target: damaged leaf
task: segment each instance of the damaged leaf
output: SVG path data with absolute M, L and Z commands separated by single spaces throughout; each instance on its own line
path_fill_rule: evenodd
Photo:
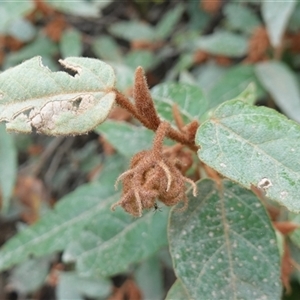
M 6 130 L 24 133 L 29 133 L 33 131 L 49 135 L 69 135 L 86 133 L 105 120 L 113 106 L 115 98 L 115 94 L 112 90 L 115 83 L 115 76 L 112 68 L 104 62 L 95 59 L 70 57 L 59 62 L 67 69 L 70 70 L 71 75 L 66 72 L 51 72 L 47 67 L 43 66 L 40 57 L 35 57 L 23 63 L 0 74 L 0 97 L 0 121 L 6 121 Z
M 270 198 L 285 206 L 291 211 L 300 212 L 299 190 L 298 188 L 300 181 L 300 161 L 299 157 L 300 139 L 300 125 L 286 118 L 286 117 L 272 109 L 264 107 L 256 107 L 239 100 L 232 100 L 226 102 L 218 107 L 211 118 L 200 126 L 195 139 L 196 144 L 200 146 L 198 153 L 198 157 L 205 163 L 223 175 L 239 183 L 248 188 L 252 185 L 258 188 Z

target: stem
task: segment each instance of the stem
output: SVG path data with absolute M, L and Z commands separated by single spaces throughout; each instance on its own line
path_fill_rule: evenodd
M 116 100 L 117 104 L 131 113 L 131 115 L 141 122 L 145 127 L 155 132 L 157 130 L 158 126 L 152 124 L 143 116 L 138 113 L 133 103 L 131 103 L 129 99 L 124 95 L 116 89 L 113 90 L 116 94 Z M 185 134 L 171 127 L 171 124 L 170 127 L 166 134 L 167 137 L 176 141 L 190 148 L 192 150 L 197 152 L 198 148 L 195 144 L 194 139 L 193 141 L 188 138 Z

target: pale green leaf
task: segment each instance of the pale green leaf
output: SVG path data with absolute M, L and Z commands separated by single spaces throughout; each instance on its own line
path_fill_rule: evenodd
M 269 93 L 271 94 L 276 103 L 285 114 L 289 117 L 299 122 L 300 124 L 300 91 L 299 84 L 295 75 L 284 63 L 277 61 L 268 61 L 256 65 L 256 73 L 261 82 Z
M 97 38 L 93 41 L 92 48 L 97 57 L 104 60 L 109 61 L 118 62 L 122 62 L 123 60 L 122 53 L 116 41 L 110 36 L 106 35 L 102 35 Z
M 6 121 L 6 129 L 26 133 L 36 130 L 41 133 L 52 135 L 61 135 L 80 134 L 85 133 L 91 130 L 106 119 L 114 103 L 115 98 L 115 94 L 112 90 L 115 82 L 115 76 L 112 68 L 103 62 L 95 59 L 70 57 L 59 62 L 65 67 L 75 73 L 74 77 L 65 72 L 51 72 L 47 67 L 43 66 L 40 57 L 35 57 L 23 63 L 0 74 L 0 87 L 1 91 L 0 106 L 0 121 Z
M 249 8 L 248 6 L 235 3 L 229 3 L 224 6 L 224 13 L 226 17 L 230 27 L 231 28 L 235 30 L 239 30 L 248 34 L 251 34 L 255 28 L 261 26 L 261 23 L 254 11 Z
M 81 55 L 83 50 L 83 46 L 81 40 L 81 33 L 78 31 L 74 29 L 69 29 L 65 31 L 64 31 L 61 38 L 60 43 L 60 49 L 62 57 L 65 58 L 69 56 L 79 56 Z
M 251 192 L 228 180 L 224 180 L 221 187 L 211 180 L 206 179 L 197 183 L 199 193 L 197 197 L 192 196 L 192 191 L 188 192 L 189 204 L 188 209 L 182 213 L 173 209 L 170 216 L 169 231 L 170 252 L 173 258 L 173 262 L 176 275 L 180 279 L 190 295 L 189 299 L 202 299 L 204 294 L 206 300 L 225 299 L 243 299 L 247 300 L 260 299 L 281 299 L 280 260 L 275 233 L 268 215 L 258 198 Z
M 116 23 L 112 25 L 108 28 L 110 33 L 116 36 L 129 41 L 141 40 L 144 41 L 150 41 L 154 40 L 156 35 L 155 31 L 151 26 L 146 23 L 137 21 L 135 20 L 131 20 L 133 21 L 121 21 Z
M 174 8 L 162 16 L 162 18 L 156 26 L 155 30 L 157 39 L 165 39 L 171 34 L 174 29 L 174 27 L 179 20 L 182 15 L 184 8 L 179 2 Z
M 254 82 L 251 82 L 243 92 L 241 93 L 234 99 L 232 100 L 240 100 L 245 102 L 250 105 L 254 105 L 257 99 L 257 90 L 256 86 Z
M 33 225 L 26 228 L 9 240 L 0 250 L 0 270 L 6 269 L 16 264 L 24 261 L 31 255 L 39 257 L 61 250 L 65 249 L 70 242 L 78 238 L 78 233 L 82 231 L 85 226 L 94 218 L 99 218 L 102 214 L 106 215 L 109 211 L 108 205 L 116 198 L 110 199 L 109 197 L 115 193 L 113 185 L 102 185 L 100 181 L 99 183 L 89 184 L 84 185 L 61 199 L 55 207 L 53 211 L 44 215 L 42 219 Z
M 195 138 L 196 144 L 200 146 L 198 153 L 199 158 L 218 172 L 248 188 L 252 185 L 261 189 L 266 192 L 266 196 L 278 202 L 293 211 L 300 211 L 300 204 L 298 187 L 300 183 L 300 159 L 299 155 L 300 143 L 300 125 L 288 119 L 284 116 L 274 110 L 264 107 L 255 107 L 238 100 L 232 100 L 220 105 L 215 111 L 212 117 L 200 126 Z
M 174 284 L 172 286 L 168 292 L 166 297 L 165 300 L 185 300 L 189 299 L 189 296 L 186 290 L 185 289 L 184 285 L 182 284 L 180 280 L 176 280 Z
M 9 285 L 16 289 L 19 293 L 26 294 L 31 292 L 35 292 L 37 289 L 43 285 L 49 272 L 49 270 L 51 259 L 49 256 L 45 257 L 30 259 L 21 264 L 13 269 L 10 274 L 9 281 Z M 27 275 L 30 274 L 30 276 Z
M 171 122 L 174 122 L 174 116 L 173 118 L 172 108 L 175 103 L 178 106 L 179 110 L 183 117 L 186 122 L 191 122 L 192 120 L 199 119 L 201 115 L 205 113 L 207 109 L 207 101 L 201 89 L 196 86 L 191 85 L 184 83 L 178 83 L 168 82 L 157 85 L 151 89 L 151 93 L 154 100 L 155 105 L 159 114 L 162 118 Z
M 163 279 L 163 270 L 161 262 L 158 257 L 158 255 L 151 257 L 143 262 L 136 268 L 134 276 L 136 282 L 145 299 L 162 299 L 164 294 Z
M 248 47 L 248 41 L 246 37 L 242 35 L 225 31 L 220 31 L 214 33 L 210 35 L 200 37 L 197 43 L 197 48 L 207 52 L 214 55 L 222 55 L 232 57 L 238 57 L 246 55 Z
M 247 65 L 238 65 L 232 68 L 223 75 L 216 83 L 211 90 L 208 95 L 209 101 L 209 107 L 213 108 L 225 101 L 235 98 L 247 88 L 252 81 L 258 88 L 258 94 L 260 95 L 262 94 L 262 90 L 259 84 L 255 75 L 253 66 Z
M 9 201 L 12 194 L 16 178 L 17 172 L 17 152 L 14 144 L 13 137 L 5 131 L 5 126 L 2 124 L 0 124 L 0 197 L 2 205 L 2 211 L 5 212 L 7 211 L 9 205 Z
M 287 25 L 290 17 L 295 7 L 297 2 L 294 0 L 288 1 L 262 1 L 262 7 L 261 9 L 263 18 L 265 22 L 271 43 L 274 47 L 278 47 L 280 44 Z
M 101 276 L 106 277 L 115 275 L 126 271 L 133 263 L 137 263 L 153 255 L 160 249 L 167 245 L 167 223 L 169 210 L 165 208 L 159 213 L 150 212 L 132 222 L 128 221 L 133 218 L 120 209 L 122 208 L 117 208 L 116 212 L 104 215 L 98 218 L 94 218 L 89 224 L 86 230 L 78 239 L 77 252 L 74 256 L 78 272 L 84 276 Z M 91 236 L 88 243 L 86 238 L 89 234 Z
M 112 292 L 112 286 L 111 282 L 107 279 L 99 278 L 84 278 L 79 276 L 74 272 L 61 272 L 59 275 L 59 281 L 56 290 L 56 296 L 58 300 L 82 300 L 86 299 L 86 297 L 99 299 L 100 298 L 106 299 Z
M 116 181 L 117 177 L 123 172 L 124 172 L 126 168 L 128 165 L 128 161 L 122 156 L 118 154 L 117 154 L 109 156 L 105 156 L 104 163 L 101 170 L 100 174 L 95 179 L 96 181 L 100 181 L 104 186 L 109 186 Z
M 131 51 L 126 55 L 124 59 L 124 63 L 128 66 L 133 69 L 135 69 L 140 66 L 145 70 L 153 69 L 157 64 L 159 60 L 151 51 L 143 50 L 134 50 L 132 51 Z
M 194 58 L 192 54 L 183 52 L 180 56 L 177 62 L 168 72 L 166 77 L 168 81 L 174 80 L 179 73 L 186 70 L 192 66 L 194 65 Z
M 15 20 L 26 15 L 31 12 L 34 8 L 34 2 L 30 0 L 24 0 L 20 2 L 8 1 L 1 1 L 0 8 L 0 33 L 3 34 L 7 33 L 10 29 L 11 26 Z
M 297 2 L 297 3 L 290 17 L 288 26 L 288 30 L 291 31 L 295 32 L 299 31 L 300 27 L 300 2 Z
M 105 138 L 117 151 L 125 156 L 131 157 L 138 152 L 144 150 L 151 148 L 154 136 L 153 132 L 143 127 L 131 125 L 124 122 L 120 122 L 108 120 L 96 128 L 96 132 L 103 135 Z
M 292 242 L 299 248 L 300 248 L 300 228 L 298 228 L 292 232 L 291 233 L 289 236 Z M 300 226 L 300 214 L 290 213 L 289 212 L 288 219 L 289 221 Z
M 54 42 L 52 41 L 47 37 L 43 35 L 39 35 L 36 39 L 27 45 L 21 48 L 19 51 L 10 53 L 7 54 L 4 61 L 4 69 L 7 69 L 35 56 L 41 56 L 43 57 L 43 61 L 45 62 L 45 58 L 49 58 L 54 55 L 58 52 L 58 48 Z
M 225 79 L 224 75 L 228 71 L 228 67 L 221 66 L 216 63 L 216 62 L 212 61 L 208 61 L 195 68 L 194 72 L 193 72 L 197 80 L 198 84 L 198 86 L 202 89 L 205 94 L 209 96 L 210 91 L 212 91 L 214 87 L 221 79 L 221 78 Z
M 10 26 L 7 33 L 10 35 L 23 42 L 27 42 L 34 38 L 35 35 L 37 30 L 36 29 L 32 23 L 27 20 L 23 18 L 21 18 L 14 20 L 14 21 Z
M 125 93 L 129 91 L 132 87 L 133 86 L 135 70 L 134 69 L 130 67 L 125 65 L 124 63 L 120 63 L 110 62 L 110 64 L 113 68 L 116 74 L 117 79 L 116 88 L 120 91 Z
M 76 4 L 69 1 L 68 1 L 46 0 L 46 3 L 50 5 L 56 9 L 56 10 L 69 14 L 82 17 L 95 17 L 95 18 L 100 16 L 100 12 L 97 6 L 97 4 L 92 1 L 78 0 L 76 0 Z M 107 0 L 102 2 L 109 4 L 111 2 Z

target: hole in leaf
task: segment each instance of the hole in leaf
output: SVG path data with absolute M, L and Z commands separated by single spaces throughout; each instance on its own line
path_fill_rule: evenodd
M 73 109 L 74 108 L 77 110 L 79 107 L 83 99 L 81 98 L 83 97 L 78 97 L 77 99 L 72 102 Z

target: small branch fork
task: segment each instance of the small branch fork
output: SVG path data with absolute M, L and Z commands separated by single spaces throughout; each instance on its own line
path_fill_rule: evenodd
M 116 94 L 116 103 L 123 108 L 130 112 L 132 116 L 139 120 L 145 127 L 151 130 L 156 131 L 158 127 L 162 122 L 159 117 L 155 109 L 154 105 L 146 80 L 143 69 L 140 67 L 138 67 L 135 74 L 135 80 L 134 89 L 133 93 L 135 102 L 134 104 L 124 95 L 116 89 L 114 90 Z M 184 127 L 179 128 L 179 130 L 170 127 L 166 136 L 188 147 L 194 151 L 195 151 L 199 148 L 195 144 L 194 140 L 196 131 L 199 125 L 198 121 L 193 121 Z M 179 123 L 183 124 L 178 108 L 175 106 L 173 110 L 174 117 L 177 124 Z
M 113 211 L 118 205 L 122 206 L 124 210 L 136 217 L 142 216 L 142 210 L 157 207 L 156 198 L 168 206 L 175 205 L 182 200 L 184 204 L 180 210 L 186 209 L 188 202 L 185 182 L 191 184 L 193 189 L 193 195 L 196 196 L 197 192 L 197 188 L 194 182 L 183 175 L 187 169 L 183 167 L 178 160 L 175 153 L 177 151 L 182 151 L 181 147 L 173 146 L 172 150 L 168 150 L 164 152 L 163 143 L 164 138 L 167 137 L 172 139 L 194 151 L 198 149 L 194 142 L 196 131 L 199 125 L 197 121 L 193 121 L 185 126 L 177 106 L 173 107 L 174 118 L 179 130 L 173 129 L 169 123 L 160 119 L 155 109 L 154 105 L 146 80 L 143 69 L 140 67 L 136 69 L 135 77 L 135 81 L 133 93 L 134 99 L 134 104 L 125 96 L 116 89 L 116 103 L 128 111 L 147 128 L 156 132 L 152 150 L 138 152 L 132 159 L 130 165 L 130 169 L 120 175 L 116 182 L 115 187 L 117 187 L 118 182 L 122 180 L 123 190 L 121 199 L 111 207 Z M 192 164 L 193 160 L 190 153 L 184 153 L 187 162 L 191 162 L 188 167 Z M 171 155 L 174 150 L 175 157 Z

